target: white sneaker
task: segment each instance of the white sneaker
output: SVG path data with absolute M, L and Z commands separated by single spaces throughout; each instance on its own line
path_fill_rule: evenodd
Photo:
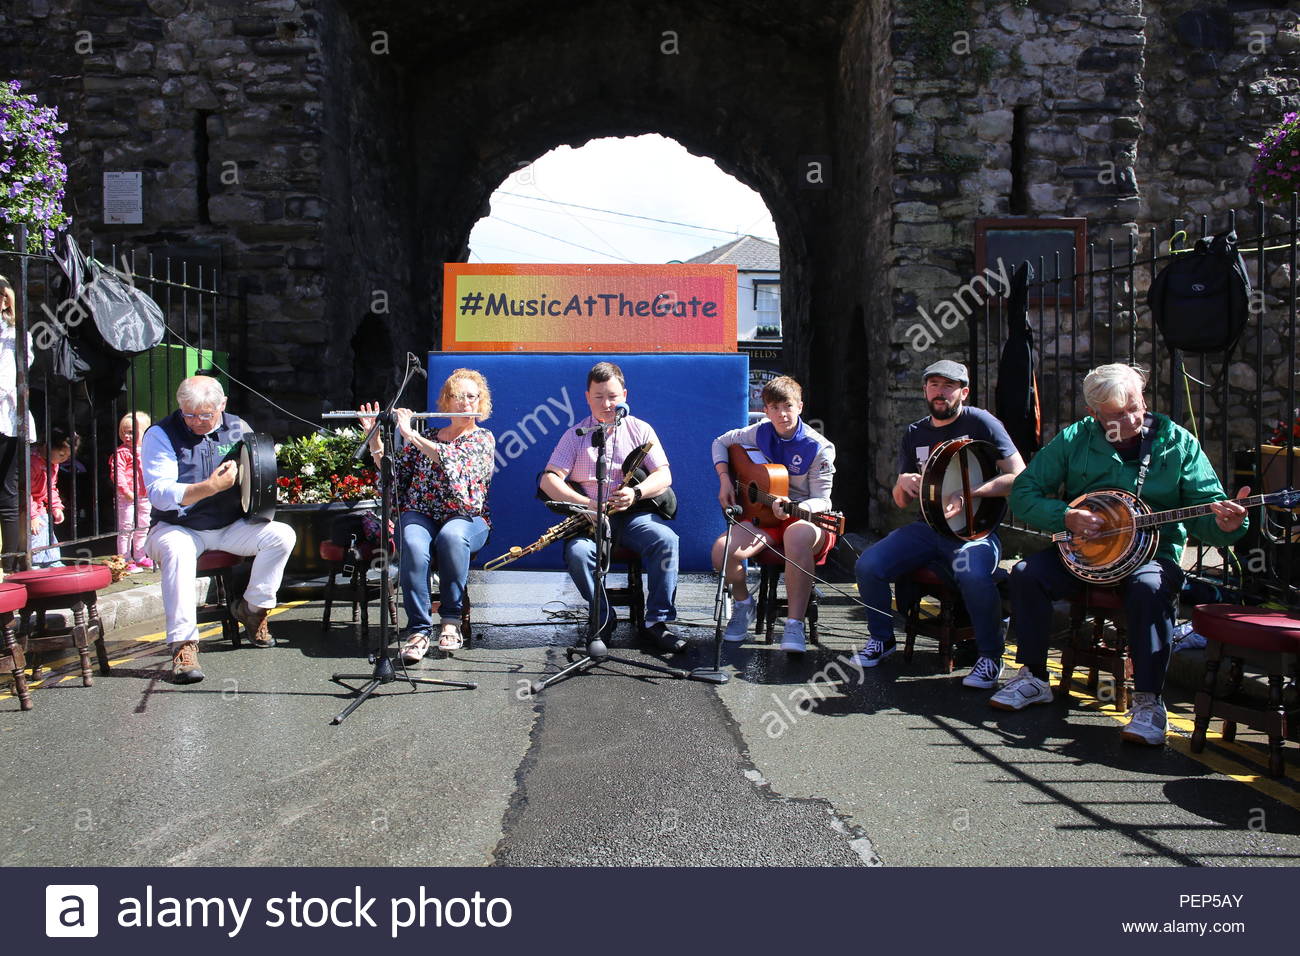
M 734 601 L 732 613 L 724 634 L 724 640 L 730 642 L 745 642 L 749 637 L 750 627 L 752 623 L 756 608 L 756 601 L 751 597 L 744 601 Z
M 785 625 L 781 642 L 781 649 L 791 653 L 806 653 L 805 625 L 802 620 L 787 620 Z
M 861 650 L 856 653 L 852 659 L 853 665 L 865 668 L 874 667 L 887 657 L 894 653 L 896 649 L 896 641 L 883 642 L 871 637 Z
M 1157 694 L 1146 692 L 1134 692 L 1132 706 L 1129 712 L 1129 721 L 1121 731 L 1122 740 L 1154 746 L 1162 746 L 1165 742 L 1167 727 L 1167 712 L 1163 702 Z
M 1033 675 L 1028 666 L 1022 666 L 1015 677 L 989 699 L 989 704 L 994 708 L 1011 711 L 1018 711 L 1032 704 L 1049 703 L 1053 700 L 1053 694 L 1049 684 Z
M 997 687 L 1003 672 L 1004 666 L 1002 661 L 980 656 L 976 664 L 962 681 L 963 686 L 981 689 L 992 689 Z

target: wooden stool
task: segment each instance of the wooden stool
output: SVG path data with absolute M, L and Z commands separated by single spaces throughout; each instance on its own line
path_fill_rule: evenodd
M 230 640 L 234 647 L 240 647 L 242 642 L 239 625 L 233 616 L 230 605 L 230 571 L 246 559 L 242 556 L 219 550 L 210 550 L 200 553 L 197 562 L 197 576 L 210 576 L 215 580 L 217 591 L 217 599 L 215 603 L 206 603 L 196 607 L 196 615 L 215 612 L 221 621 L 223 638 Z
M 368 639 L 369 623 L 369 604 L 372 594 L 379 595 L 379 585 L 370 583 L 367 577 L 368 567 L 378 552 L 372 545 L 363 543 L 358 549 L 359 560 L 349 562 L 346 549 L 327 539 L 319 543 L 319 555 L 329 566 L 330 572 L 326 588 L 322 633 L 327 633 L 331 625 L 332 608 L 338 589 L 343 588 L 342 597 L 347 598 L 351 605 L 351 623 L 356 641 L 364 643 Z M 390 566 L 388 604 L 390 620 L 395 628 L 397 623 L 396 605 L 397 569 Z M 345 575 L 345 583 L 340 585 L 337 579 L 340 574 Z M 360 609 L 360 634 L 356 631 L 358 615 Z
M 1191 752 L 1199 753 L 1203 751 L 1210 720 L 1216 717 L 1224 719 L 1222 738 L 1230 742 L 1235 738 L 1236 724 L 1242 723 L 1267 735 L 1269 743 L 1269 775 L 1280 776 L 1284 772 L 1283 743 L 1295 726 L 1290 721 L 1300 710 L 1293 706 L 1289 711 L 1283 698 L 1285 676 L 1289 673 L 1295 680 L 1300 678 L 1300 615 L 1252 607 L 1222 604 L 1196 606 L 1191 617 L 1195 631 L 1207 639 L 1203 688 L 1196 695 Z M 1268 676 L 1269 694 L 1267 705 L 1261 706 L 1229 698 L 1239 690 L 1243 677 L 1243 661 L 1261 667 Z M 1217 688 L 1217 677 L 1220 664 L 1225 656 L 1231 661 L 1225 694 L 1219 695 Z
M 909 590 L 904 602 L 907 606 L 904 616 L 905 637 L 904 658 L 909 663 L 913 660 L 915 639 L 918 634 L 937 640 L 941 673 L 953 672 L 956 645 L 961 641 L 973 639 L 974 633 L 959 588 L 951 577 L 927 565 L 903 576 L 898 583 Z M 935 597 L 939 605 L 939 614 L 926 617 L 921 616 L 922 599 L 927 596 Z
M 622 588 L 606 587 L 606 594 L 611 607 L 620 606 L 628 607 L 634 635 L 639 635 L 644 628 L 645 602 L 645 594 L 642 578 L 643 569 L 640 554 L 624 546 L 615 546 L 610 556 L 612 572 L 614 564 L 626 564 L 626 585 Z
M 764 643 L 772 644 L 776 618 L 784 614 L 788 616 L 788 601 L 778 601 L 777 588 L 785 568 L 786 558 L 779 545 L 774 548 L 764 547 L 754 558 L 760 569 L 760 578 L 755 619 L 755 634 L 763 636 Z M 815 585 L 810 590 L 805 616 L 808 626 L 808 637 L 812 644 L 820 646 L 818 634 L 818 593 Z M 815 566 L 824 566 L 829 552 L 815 562 Z
M 31 710 L 33 706 L 25 674 L 25 660 L 23 651 L 16 639 L 15 613 L 23 608 L 27 599 L 26 589 L 22 584 L 0 581 L 0 624 L 3 628 L 4 649 L 0 656 L 0 671 L 7 670 L 12 674 L 16 695 L 19 699 L 21 711 Z
M 1133 672 L 1132 662 L 1128 654 L 1126 630 L 1126 609 L 1122 591 L 1116 587 L 1086 586 L 1080 596 L 1070 599 L 1070 637 L 1062 649 L 1061 662 L 1062 671 L 1057 690 L 1068 696 L 1074 669 L 1081 666 L 1089 669 L 1088 689 L 1097 695 L 1099 671 L 1104 669 L 1112 675 L 1116 690 L 1116 705 L 1120 711 L 1127 711 L 1129 697 L 1128 684 Z M 1090 615 L 1092 620 L 1090 632 L 1085 627 L 1085 619 Z M 1113 635 L 1106 634 L 1107 621 L 1112 625 Z
M 111 584 L 111 570 L 105 565 L 88 564 L 37 569 L 14 573 L 7 577 L 5 583 L 20 584 L 26 588 L 27 600 L 23 612 L 23 626 L 22 648 L 29 655 L 72 645 L 79 653 L 83 686 L 94 686 L 88 647 L 93 641 L 101 675 L 109 675 L 109 666 L 102 626 L 97 610 L 97 590 Z M 46 626 L 47 611 L 71 607 L 73 614 L 73 626 L 66 632 L 49 633 Z M 31 665 L 34 679 L 40 667 L 39 660 L 31 659 Z M 37 624 L 34 630 L 29 627 L 29 614 L 36 614 Z

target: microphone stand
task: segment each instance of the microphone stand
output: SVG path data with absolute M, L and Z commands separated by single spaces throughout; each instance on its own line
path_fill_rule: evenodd
M 393 410 L 409 382 L 414 370 L 408 362 L 406 376 L 388 408 L 376 415 L 375 422 L 354 453 L 354 458 L 360 460 L 367 453 L 370 439 L 378 430 L 385 449 L 380 464 L 380 486 L 381 494 L 380 525 L 383 559 L 381 566 L 380 595 L 380 626 L 378 630 L 378 647 L 370 649 L 369 658 L 375 669 L 369 674 L 334 673 L 330 680 L 340 684 L 348 680 L 368 680 L 361 689 L 348 688 L 358 695 L 331 721 L 332 726 L 340 724 L 381 686 L 399 680 L 409 683 L 414 691 L 418 684 L 452 686 L 471 690 L 478 688 L 476 683 L 409 676 L 399 651 L 389 657 L 390 627 L 396 632 L 396 621 L 390 621 L 389 591 L 391 562 L 388 556 L 387 540 L 389 519 L 393 504 L 393 463 L 396 453 Z M 400 527 L 397 527 L 397 539 L 400 548 Z
M 722 510 L 727 523 L 723 552 L 723 558 L 719 567 L 714 610 L 715 631 L 714 640 L 714 662 L 711 668 L 702 667 L 693 669 L 690 673 L 691 679 L 704 680 L 720 684 L 728 682 L 729 674 L 722 670 L 722 656 L 724 624 L 726 619 L 725 578 L 727 563 L 730 556 L 730 544 L 732 531 L 736 523 L 730 508 Z
M 594 587 L 589 609 L 587 628 L 587 644 L 585 654 L 574 647 L 566 648 L 565 654 L 570 663 L 556 673 L 532 683 L 531 690 L 532 695 L 539 694 L 549 685 L 611 662 L 664 674 L 675 679 L 684 679 L 691 676 L 687 670 L 628 659 L 608 654 L 607 645 L 600 638 L 600 624 L 608 610 L 608 597 L 605 591 L 605 581 L 612 544 L 609 517 L 605 512 L 605 491 L 608 480 L 607 435 L 615 432 L 619 424 L 618 416 L 610 423 L 598 423 L 592 434 L 592 444 L 597 450 L 596 473 L 597 495 L 594 520 L 596 545 Z

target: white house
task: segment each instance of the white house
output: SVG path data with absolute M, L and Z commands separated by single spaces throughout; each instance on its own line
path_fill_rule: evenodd
M 781 337 L 780 272 L 779 245 L 750 235 L 746 235 L 686 261 L 692 264 L 736 264 L 738 275 L 737 315 L 737 333 L 739 341 L 766 340 L 780 341 Z

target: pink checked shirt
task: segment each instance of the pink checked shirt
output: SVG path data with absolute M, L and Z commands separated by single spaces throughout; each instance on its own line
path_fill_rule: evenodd
M 568 471 L 567 478 L 578 483 L 589 498 L 596 499 L 596 448 L 591 445 L 592 434 L 577 436 L 575 429 L 595 426 L 596 419 L 589 415 L 564 433 L 548 461 L 547 467 Z M 648 473 L 670 464 L 653 428 L 647 422 L 628 415 L 615 431 L 613 443 L 607 450 L 610 480 L 605 493 L 610 495 L 623 480 L 621 463 L 635 448 L 648 441 L 654 441 L 655 445 L 642 464 Z

